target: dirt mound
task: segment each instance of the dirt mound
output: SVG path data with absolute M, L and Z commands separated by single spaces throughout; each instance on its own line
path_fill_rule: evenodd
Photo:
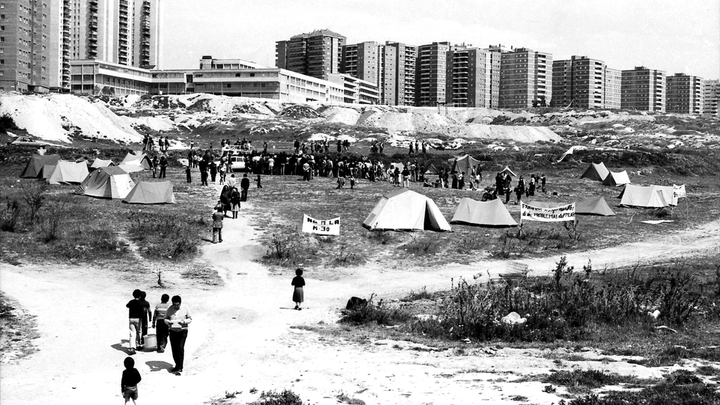
M 280 112 L 279 116 L 289 118 L 299 119 L 308 118 L 321 118 L 322 114 L 310 107 L 301 105 L 292 105 L 285 108 Z

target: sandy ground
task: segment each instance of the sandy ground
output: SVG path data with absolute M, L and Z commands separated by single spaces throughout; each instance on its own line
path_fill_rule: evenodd
M 521 395 L 530 403 L 545 404 L 557 403 L 562 387 L 555 394 L 543 392 L 544 384 L 537 382 L 512 382 L 524 376 L 547 373 L 550 369 L 591 368 L 644 377 L 660 377 L 668 368 L 648 368 L 624 362 L 592 361 L 600 356 L 591 350 L 584 353 L 588 361 L 556 361 L 564 353 L 535 350 L 479 348 L 441 350 L 401 341 L 358 339 L 354 342 L 336 341 L 297 326 L 335 323 L 349 296 L 368 297 L 372 292 L 384 297 L 398 297 L 426 286 L 429 291 L 449 288 L 451 278 L 495 275 L 508 267 L 503 261 L 485 261 L 471 265 L 450 264 L 436 269 L 363 268 L 349 278 L 324 283 L 313 279 L 312 268 L 306 274 L 306 308 L 302 311 L 292 310 L 290 278 L 270 276 L 266 268 L 251 260 L 264 252 L 247 218 L 234 219 L 225 219 L 225 243 L 204 245 L 203 257 L 218 269 L 226 285 L 214 291 L 199 289 L 176 274 L 165 274 L 169 287 L 133 285 L 116 275 L 106 276 L 101 269 L 70 267 L 57 268 L 0 266 L 0 289 L 37 317 L 40 336 L 36 342 L 39 352 L 18 361 L 0 364 L 0 402 L 4 405 L 29 404 L 77 404 L 122 403 L 119 385 L 128 340 L 126 303 L 135 287 L 148 291 L 148 299 L 154 307 L 162 293 L 179 294 L 193 316 L 186 347 L 185 371 L 181 376 L 168 372 L 174 365 L 169 347 L 165 353 L 143 352 L 133 356 L 143 379 L 140 385 L 140 403 L 203 404 L 237 390 L 238 404 L 258 398 L 250 393 L 252 387 L 260 391 L 290 389 L 310 404 L 336 404 L 341 393 L 369 404 L 425 404 L 516 403 Z M 720 220 L 697 228 L 676 233 L 652 242 L 636 242 L 609 249 L 567 255 L 571 265 L 581 268 L 591 256 L 595 270 L 617 264 L 693 255 L 720 249 Z M 520 261 L 528 265 L 532 274 L 541 274 L 552 269 L 559 256 Z

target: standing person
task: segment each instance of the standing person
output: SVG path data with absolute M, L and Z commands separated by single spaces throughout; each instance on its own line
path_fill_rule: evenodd
M 152 327 L 156 329 L 157 345 L 157 353 L 163 353 L 167 344 L 168 334 L 168 327 L 164 321 L 167 315 L 167 310 L 170 306 L 169 301 L 169 295 L 164 293 L 161 297 L 161 303 L 157 304 L 153 314 Z
M 165 178 L 166 176 L 166 169 L 168 165 L 168 162 L 165 156 L 161 156 L 159 164 L 160 164 L 160 173 L 159 178 Z
M 292 279 L 291 284 L 294 288 L 292 298 L 295 303 L 295 310 L 302 310 L 301 306 L 304 301 L 304 292 L 303 288 L 305 285 L 305 281 L 302 276 L 303 272 L 303 268 L 298 268 L 295 272 L 296 276 Z
M 214 212 L 212 216 L 213 224 L 213 243 L 222 243 L 223 241 L 222 237 L 223 219 L 225 215 L 223 212 L 223 207 L 218 205 L 216 212 Z
M 122 374 L 121 381 L 121 392 L 125 400 L 126 405 L 131 399 L 135 405 L 138 398 L 138 385 L 142 379 L 138 370 L 134 367 L 135 363 L 133 357 L 125 357 L 124 364 L 125 369 Z
M 403 167 L 402 174 L 402 187 L 406 188 L 410 188 L 409 187 L 410 172 L 407 165 Z
M 143 315 L 144 309 L 143 303 L 140 301 L 141 295 L 141 290 L 135 289 L 132 294 L 133 300 L 129 301 L 126 306 L 129 310 L 129 354 L 131 355 L 135 354 L 136 350 L 140 343 L 141 335 L 141 319 Z
M 158 173 L 159 163 L 157 155 L 153 157 L 152 162 L 153 178 L 156 178 Z
M 241 189 L 241 201 L 247 201 L 247 196 L 250 183 L 250 182 L 247 176 L 247 173 L 245 173 L 240 183 Z
M 240 207 L 240 194 L 236 187 L 232 187 L 231 195 L 230 199 L 231 205 L 232 218 L 237 220 Z
M 258 174 L 256 180 L 255 180 L 257 184 L 257 189 L 262 188 L 261 180 L 261 176 L 262 175 Z
M 191 173 L 190 162 L 187 167 L 186 165 L 185 171 L 186 175 L 187 183 L 191 183 Z
M 521 198 L 523 194 L 523 191 L 520 185 L 518 184 L 514 189 L 516 196 L 517 199 L 516 204 L 520 204 Z
M 214 161 L 210 161 L 208 165 L 209 165 L 210 175 L 211 179 L 209 180 L 214 183 L 216 182 L 217 168 L 217 166 Z
M 546 178 L 544 172 L 541 176 L 540 180 L 541 182 L 541 190 L 544 194 L 546 191 Z
M 170 371 L 174 373 L 182 372 L 184 365 L 184 348 L 188 333 L 188 325 L 193 321 L 187 306 L 181 307 L 182 300 L 180 295 L 172 296 L 172 305 L 168 308 L 165 320 L 169 330 L 169 338 L 171 346 L 173 358 L 175 362 L 175 367 Z
M 152 314 L 150 310 L 150 305 L 146 298 L 147 294 L 145 291 L 141 291 L 140 301 L 143 306 L 143 315 L 140 322 L 141 326 L 141 332 L 142 330 L 139 349 L 143 349 L 145 342 L 144 337 L 147 335 L 149 322 L 153 321 L 152 320 Z
M 349 180 L 350 184 L 350 188 L 351 190 L 354 189 L 355 184 L 356 180 L 354 176 L 351 175 L 350 179 Z

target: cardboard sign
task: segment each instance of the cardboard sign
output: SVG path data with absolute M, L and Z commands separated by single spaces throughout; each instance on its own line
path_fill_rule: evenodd
M 677 185 L 673 185 L 673 190 L 675 198 L 682 198 L 686 197 L 686 191 L 685 186 L 684 184 L 679 186 Z
M 339 235 L 340 223 L 340 217 L 328 220 L 318 220 L 310 217 L 304 214 L 303 218 L 302 231 L 306 233 L 311 233 L 323 235 Z
M 554 222 L 575 221 L 575 203 L 569 204 L 554 208 L 544 208 L 531 206 L 521 201 L 521 221 L 527 220 L 530 221 Z

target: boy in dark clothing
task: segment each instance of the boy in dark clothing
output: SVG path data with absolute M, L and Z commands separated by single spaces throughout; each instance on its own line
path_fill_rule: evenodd
M 152 314 L 150 310 L 150 305 L 148 301 L 146 301 L 147 292 L 141 291 L 141 295 L 140 300 L 143 306 L 143 315 L 140 321 L 142 334 L 141 332 L 139 349 L 144 349 L 144 342 L 145 344 L 144 338 L 147 334 L 148 328 L 148 322 L 152 320 Z
M 126 405 L 132 398 L 133 404 L 135 404 L 138 397 L 138 388 L 137 386 L 142 379 L 138 370 L 134 367 L 135 363 L 133 358 L 127 356 L 124 362 L 125 370 L 123 371 L 121 381 L 121 392 L 125 400 Z
M 140 300 L 142 291 L 137 289 L 132 292 L 134 299 L 128 302 L 126 306 L 129 310 L 129 354 L 135 354 L 137 348 L 140 344 L 142 335 L 141 322 L 141 318 L 143 317 L 145 309 L 143 304 Z
M 261 179 L 260 173 L 259 175 L 258 173 L 256 181 L 257 185 L 257 189 L 262 188 Z
M 161 297 L 161 303 L 156 306 L 154 311 L 152 323 L 152 327 L 156 329 L 157 341 L 157 353 L 163 353 L 167 344 L 168 338 L 168 327 L 164 322 L 169 306 L 169 295 L 164 293 Z

